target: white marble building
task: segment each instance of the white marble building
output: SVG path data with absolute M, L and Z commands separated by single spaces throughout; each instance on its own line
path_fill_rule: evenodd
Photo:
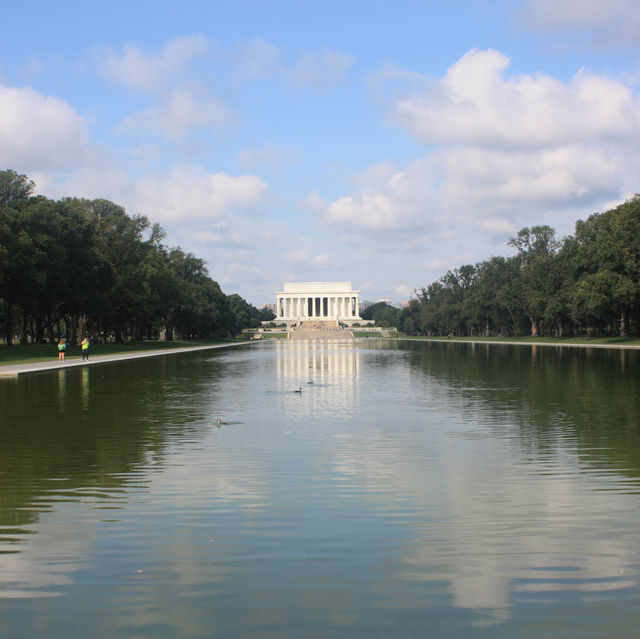
M 293 322 L 317 320 L 329 321 L 331 320 L 349 323 L 360 321 L 359 310 L 359 291 L 353 291 L 351 282 L 298 282 L 284 284 L 283 290 L 276 293 L 276 322 Z

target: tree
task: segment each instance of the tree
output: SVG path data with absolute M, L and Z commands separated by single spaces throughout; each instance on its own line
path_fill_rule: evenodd
M 11 343 L 12 334 L 18 329 L 23 343 L 27 341 L 28 327 L 32 320 L 41 318 L 55 306 L 56 292 L 64 265 L 64 250 L 59 236 L 60 220 L 53 203 L 45 198 L 37 197 L 24 202 L 21 207 L 7 206 L 0 208 L 0 243 L 3 255 L 0 276 L 0 295 L 5 305 L 5 327 L 7 343 Z
M 260 311 L 255 307 L 247 302 L 239 294 L 232 294 L 227 297 L 230 308 L 235 317 L 234 334 L 239 334 L 245 328 L 256 328 L 260 326 L 262 321 Z
M 483 326 L 483 331 L 484 336 L 495 335 L 511 335 L 520 333 L 523 318 L 524 304 L 520 263 L 518 259 L 495 256 L 476 265 L 477 272 L 474 289 L 471 294 L 476 314 Z
M 547 225 L 540 225 L 529 228 L 525 227 L 519 231 L 516 237 L 509 240 L 508 244 L 516 248 L 519 254 L 525 262 L 530 261 L 536 257 L 554 254 L 560 247 L 562 243 L 555 238 L 555 230 Z
M 169 256 L 170 264 L 178 279 L 180 290 L 180 300 L 172 319 L 172 324 L 183 337 L 200 338 L 206 338 L 232 335 L 235 328 L 235 318 L 227 298 L 221 290 L 219 284 L 210 278 L 204 261 L 190 253 L 185 254 L 180 248 L 170 250 Z
M 409 300 L 409 304 L 402 309 L 399 321 L 399 329 L 410 335 L 415 335 L 423 333 L 420 321 L 420 310 L 421 306 L 418 299 L 413 298 Z
M 555 239 L 555 230 L 546 225 L 527 227 L 520 230 L 515 238 L 511 238 L 508 243 L 517 249 L 522 271 L 522 279 L 526 308 L 531 324 L 531 336 L 538 336 L 542 331 L 542 323 L 548 314 L 547 303 L 555 294 L 559 284 L 554 275 L 555 257 L 562 243 Z
M 361 315 L 362 319 L 375 321 L 376 325 L 383 327 L 393 326 L 397 328 L 400 324 L 400 317 L 401 313 L 399 309 L 390 305 L 385 302 L 378 302 L 365 309 Z
M 34 184 L 28 178 L 13 171 L 1 171 L 0 176 L 0 324 L 9 344 L 15 332 L 19 330 L 25 342 L 29 333 L 42 342 L 46 330 L 65 332 L 72 342 L 87 326 L 96 333 L 114 336 L 119 343 L 130 338 L 139 340 L 159 333 L 162 328 L 167 328 L 170 336 L 176 331 L 187 337 L 202 338 L 233 334 L 239 326 L 260 324 L 260 312 L 237 296 L 248 319 L 236 317 L 218 283 L 211 279 L 204 261 L 177 248 L 168 249 L 162 244 L 165 234 L 160 226 L 139 215 L 129 216 L 123 207 L 104 199 L 91 200 L 70 198 L 55 201 L 33 194 Z
M 577 319 L 601 327 L 613 322 L 619 322 L 619 334 L 624 337 L 629 335 L 629 318 L 640 313 L 640 195 L 636 196 L 612 210 L 592 215 L 585 221 L 576 221 L 575 234 L 567 243 L 567 251 L 570 256 L 575 282 L 572 308 Z
M 417 293 L 420 306 L 420 310 L 418 323 L 422 334 L 429 335 L 448 334 L 452 323 L 447 306 L 447 299 L 450 294 L 440 280 L 432 283 L 425 288 L 420 289 Z
M 27 176 L 18 174 L 16 171 L 9 169 L 0 171 L 0 207 L 5 206 L 13 205 L 19 202 L 26 202 L 32 195 L 35 189 L 35 183 L 27 178 Z
M 34 183 L 13 170 L 2 170 L 0 174 L 0 296 L 4 318 L 4 328 L 7 344 L 11 346 L 14 329 L 14 321 L 16 314 L 22 314 L 21 302 L 22 292 L 30 290 L 26 287 L 29 276 L 33 276 L 33 265 L 30 260 L 32 243 L 20 212 L 29 200 L 34 190 Z
M 88 215 L 94 220 L 97 243 L 97 248 L 102 265 L 103 302 L 101 310 L 101 320 L 104 331 L 113 331 L 117 342 L 124 342 L 130 331 L 136 339 L 141 339 L 141 326 L 147 314 L 147 294 L 149 289 L 148 278 L 150 274 L 149 263 L 157 250 L 162 234 L 160 229 L 151 225 L 146 217 L 138 215 L 131 217 L 126 214 L 124 208 L 106 200 L 99 199 L 86 203 Z
M 268 322 L 273 321 L 276 317 L 276 315 L 272 309 L 265 306 L 259 309 L 259 314 L 260 320 Z

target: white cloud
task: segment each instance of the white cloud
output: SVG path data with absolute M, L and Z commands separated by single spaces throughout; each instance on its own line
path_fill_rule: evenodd
M 560 3 L 556 0 L 526 0 L 517 18 L 518 22 L 526 27 L 547 33 L 566 33 L 578 40 L 591 41 L 598 45 L 617 47 L 629 45 L 637 46 L 640 36 L 640 6 L 636 0 L 564 0 Z
M 430 161 L 439 161 L 444 175 L 439 191 L 440 201 L 445 200 L 459 206 L 474 207 L 480 213 L 499 211 L 504 214 L 511 214 L 511 219 L 523 214 L 529 215 L 542 208 L 564 209 L 581 204 L 594 203 L 619 191 L 620 181 L 624 168 L 622 156 L 608 153 L 597 147 L 570 146 L 547 150 L 508 152 L 465 147 L 441 151 L 430 157 Z
M 337 223 L 347 222 L 355 226 L 361 226 L 378 230 L 393 228 L 397 226 L 399 216 L 392 200 L 382 193 L 371 195 L 364 194 L 357 198 L 350 196 L 342 197 L 330 204 L 327 210 L 327 221 Z
M 516 226 L 508 220 L 503 218 L 489 218 L 482 220 L 481 224 L 484 229 L 490 232 L 516 234 L 517 230 Z
M 21 74 L 24 78 L 33 79 L 42 74 L 45 70 L 45 65 L 42 59 L 33 57 L 21 68 Z
M 633 190 L 640 167 L 635 150 L 640 139 L 640 101 L 625 84 L 581 70 L 568 83 L 544 74 L 506 76 L 510 60 L 498 51 L 471 51 L 450 67 L 442 78 L 432 80 L 428 89 L 398 98 L 393 111 L 397 120 L 416 138 L 427 145 L 439 145 L 402 167 L 388 162 L 375 163 L 353 179 L 351 191 L 325 205 L 322 220 L 346 233 L 350 229 L 378 236 L 381 243 L 391 239 L 410 250 L 419 250 L 446 237 L 450 243 L 465 235 L 474 245 L 511 234 L 522 226 L 534 223 L 548 223 L 567 233 L 578 215 L 600 209 L 601 205 Z M 411 74 L 409 83 L 412 88 L 421 86 Z M 390 74 L 396 79 L 403 77 L 399 69 Z M 461 244 L 458 254 L 471 255 Z
M 299 207 L 304 211 L 317 215 L 323 214 L 328 202 L 315 191 L 311 193 L 299 203 Z
M 29 173 L 31 178 L 35 181 L 38 193 L 57 199 L 64 197 L 81 197 L 89 199 L 107 199 L 124 206 L 131 199 L 135 189 L 131 178 L 126 171 L 96 164 L 81 167 L 57 176 L 49 171 Z
M 367 85 L 377 94 L 381 96 L 382 92 L 396 96 L 396 89 L 402 92 L 406 92 L 408 86 L 413 91 L 423 90 L 427 84 L 426 78 L 420 73 L 403 69 L 388 61 L 385 61 L 376 73 L 368 73 L 365 78 Z
M 412 294 L 414 289 L 406 285 L 402 284 L 394 287 L 394 292 L 399 298 L 403 298 L 408 300 Z
M 98 60 L 104 75 L 120 83 L 145 91 L 156 90 L 166 85 L 167 81 L 179 73 L 191 60 L 204 54 L 207 50 L 209 45 L 205 37 L 200 35 L 190 35 L 174 39 L 166 44 L 160 53 L 154 54 L 147 53 L 135 44 L 131 43 L 126 45 L 122 54 L 118 55 L 110 49 L 98 54 Z
M 243 260 L 251 264 L 255 259 L 255 254 L 258 249 L 273 247 L 274 235 L 271 229 L 267 228 L 268 222 L 264 219 L 258 222 L 254 219 L 250 225 L 246 224 L 246 219 L 240 215 L 223 222 L 210 222 L 202 223 L 198 222 L 188 227 L 180 227 L 181 242 L 186 242 L 189 246 L 197 245 L 197 252 L 211 252 L 219 256 L 222 250 L 226 261 L 239 261 Z
M 299 248 L 284 252 L 281 256 L 281 259 L 288 264 L 300 267 L 312 267 L 321 269 L 325 268 L 329 265 L 330 259 L 328 255 L 324 254 L 318 254 L 311 256 L 309 251 L 305 248 Z
M 286 252 L 282 255 L 282 259 L 287 262 L 295 264 L 300 263 L 304 263 L 308 262 L 309 258 L 308 253 L 306 249 L 294 249 Z
M 631 183 L 634 167 L 640 168 L 640 164 L 636 159 L 632 166 L 623 164 L 628 158 L 604 153 L 597 148 L 575 146 L 548 150 L 514 152 L 466 147 L 439 150 L 411 163 L 403 170 L 390 166 L 383 172 L 378 164 L 369 172 L 366 179 L 359 175 L 354 193 L 339 198 L 325 207 L 324 222 L 383 234 L 392 231 L 397 235 L 411 238 L 418 228 L 432 236 L 455 232 L 460 224 L 488 231 L 509 233 L 527 220 L 590 205 L 609 199 L 619 192 L 626 172 Z
M 261 38 L 257 37 L 248 42 L 240 43 L 236 45 L 230 54 L 236 64 L 239 74 L 246 78 L 253 78 L 266 76 L 270 75 L 279 69 L 279 59 L 280 53 L 278 47 L 267 42 Z
M 355 60 L 354 56 L 343 54 L 326 49 L 320 54 L 308 52 L 301 55 L 294 66 L 288 73 L 289 78 L 294 85 L 301 86 L 310 86 L 322 90 L 333 88 L 346 82 L 348 73 Z
M 22 171 L 34 171 L 48 169 L 64 169 L 78 165 L 87 160 L 89 147 L 86 123 L 83 117 L 79 115 L 65 102 L 57 98 L 44 96 L 30 88 L 16 88 L 0 86 L 0 165 Z
M 426 270 L 433 271 L 439 271 L 444 269 L 445 263 L 442 259 L 438 258 L 432 258 L 427 262 L 423 265 Z
M 211 231 L 207 230 L 208 231 L 198 231 L 192 234 L 192 237 L 194 241 L 205 244 L 223 244 L 227 242 L 227 237 L 223 233 Z
M 250 254 L 246 256 L 244 261 L 234 262 L 230 262 L 223 271 L 219 280 L 222 285 L 229 285 L 233 283 L 242 283 L 243 287 L 246 282 L 250 286 L 258 286 L 263 290 L 265 282 L 269 280 L 269 275 L 262 269 L 253 263 Z M 227 291 L 225 287 L 225 291 L 228 295 L 234 291 Z
M 160 105 L 144 111 L 132 114 L 120 124 L 119 130 L 132 133 L 139 132 L 149 132 L 162 135 L 172 142 L 180 142 L 193 130 L 209 127 L 221 128 L 233 122 L 235 116 L 217 97 L 197 95 L 198 93 L 185 88 L 180 88 L 173 91 Z
M 329 204 L 324 215 L 325 222 L 342 225 L 347 224 L 357 228 L 379 231 L 386 231 L 411 228 L 418 224 L 422 224 L 432 208 L 434 194 L 439 176 L 439 167 L 428 159 L 412 162 L 402 171 L 389 162 L 379 163 L 371 166 L 354 179 L 355 191 L 352 195 L 344 196 Z
M 178 164 L 164 172 L 133 179 L 123 171 L 101 167 L 84 167 L 69 174 L 63 182 L 54 182 L 38 175 L 34 176 L 40 193 L 57 198 L 69 195 L 90 198 L 102 198 L 109 199 L 125 207 L 129 214 L 143 214 L 151 220 L 181 231 L 191 239 L 204 243 L 244 244 L 239 231 L 229 231 L 226 225 L 236 217 L 248 216 L 253 218 L 269 204 L 268 186 L 264 181 L 253 175 L 230 176 L 224 173 L 209 173 L 202 167 L 196 165 Z M 243 236 L 255 234 L 251 229 L 243 229 Z M 197 227 L 194 232 L 188 231 L 189 227 Z
M 315 267 L 320 268 L 326 268 L 329 264 L 329 257 L 325 254 L 320 254 L 313 257 L 312 262 Z
M 244 168 L 250 170 L 259 167 L 265 167 L 270 170 L 276 172 L 281 171 L 291 164 L 300 164 L 302 155 L 299 149 L 279 147 L 269 140 L 261 149 L 249 149 L 242 152 L 239 157 L 240 161 Z
M 154 221 L 175 223 L 204 222 L 216 221 L 238 214 L 252 214 L 266 205 L 268 190 L 266 183 L 256 176 L 248 175 L 235 177 L 222 173 L 210 174 L 200 167 L 189 165 L 176 165 L 164 176 L 151 176 L 143 177 L 135 183 L 135 210 L 146 215 Z
M 501 52 L 471 50 L 450 68 L 442 79 L 434 81 L 426 93 L 405 98 L 396 103 L 395 113 L 397 121 L 408 130 L 413 137 L 426 144 L 464 144 L 488 148 L 525 149 L 551 148 L 571 144 L 580 144 L 640 141 L 640 100 L 622 83 L 581 70 L 567 84 L 545 74 L 506 76 L 511 61 Z

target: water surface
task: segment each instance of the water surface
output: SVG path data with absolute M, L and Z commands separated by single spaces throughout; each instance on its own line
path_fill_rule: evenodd
M 280 342 L 31 375 L 0 383 L 0 636 L 5 637 L 261 637 L 633 637 L 640 621 L 640 385 L 638 352 L 435 343 L 369 341 L 365 343 Z

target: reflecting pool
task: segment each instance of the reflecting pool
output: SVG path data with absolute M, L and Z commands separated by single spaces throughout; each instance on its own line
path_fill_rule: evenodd
M 375 637 L 635 637 L 640 618 L 640 352 L 630 351 L 421 342 L 362 341 L 357 343 L 283 341 L 43 373 L 0 381 L 0 634 L 3 638 L 134 637 L 314 638 Z

